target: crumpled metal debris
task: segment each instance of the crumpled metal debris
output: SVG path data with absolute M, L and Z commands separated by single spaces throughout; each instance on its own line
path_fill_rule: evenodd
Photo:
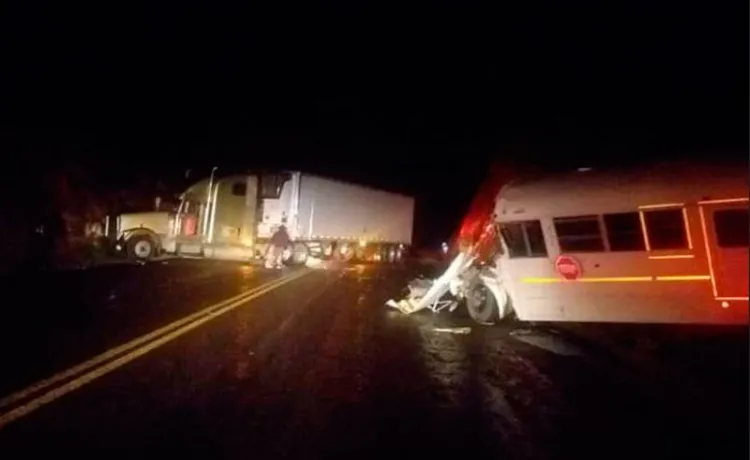
M 423 308 L 424 308 L 420 303 L 420 301 L 427 293 L 434 284 L 434 280 L 422 278 L 417 278 L 409 282 L 407 286 L 409 290 L 407 297 L 398 301 L 391 299 L 386 302 L 387 306 L 394 308 L 405 314 L 410 314 Z
M 409 282 L 407 286 L 409 290 L 409 296 L 413 298 L 420 298 L 425 296 L 434 283 L 434 280 L 427 279 L 423 278 L 417 278 Z
M 398 302 L 392 299 L 391 299 L 386 302 L 387 306 L 394 308 L 398 310 L 407 315 L 413 313 L 419 309 L 418 300 L 410 299 L 402 299 Z
M 397 309 L 403 313 L 410 314 L 424 309 L 428 309 L 435 313 L 447 310 L 453 312 L 458 306 L 460 301 L 467 298 L 467 293 L 477 280 L 487 285 L 487 279 L 496 284 L 494 280 L 499 277 L 490 269 L 491 273 L 487 276 L 482 276 L 482 271 L 475 262 L 481 262 L 482 267 L 492 262 L 490 266 L 497 264 L 495 259 L 489 260 L 494 255 L 491 250 L 494 244 L 489 244 L 498 238 L 496 225 L 490 220 L 483 223 L 484 227 L 478 237 L 467 241 L 460 245 L 460 251 L 442 275 L 432 280 L 418 278 L 409 283 L 409 295 L 400 301 L 390 300 L 385 305 Z
M 408 296 L 400 301 L 391 300 L 385 303 L 390 307 L 398 309 L 407 315 L 423 309 L 428 308 L 434 312 L 438 312 L 447 309 L 452 312 L 458 305 L 457 299 L 442 298 L 451 291 L 451 283 L 470 267 L 475 258 L 471 253 L 462 253 L 458 254 L 445 272 L 439 277 L 433 280 L 421 278 L 414 279 L 408 284 L 409 292 Z

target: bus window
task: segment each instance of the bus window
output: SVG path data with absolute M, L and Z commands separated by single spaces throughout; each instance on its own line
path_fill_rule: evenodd
M 523 257 L 527 256 L 526 246 L 524 240 L 522 223 L 514 223 L 510 224 L 501 224 L 501 234 L 508 248 L 508 253 L 510 258 Z
M 578 217 L 554 218 L 554 224 L 561 252 L 593 252 L 604 251 L 604 245 L 598 217 L 596 216 L 576 216 Z
M 718 246 L 724 248 L 748 247 L 750 238 L 750 216 L 747 210 L 741 209 L 728 209 L 726 210 L 716 210 L 713 215 L 715 230 Z
M 508 254 L 510 258 L 533 257 L 547 257 L 547 250 L 542 231 L 541 224 L 539 221 L 523 221 L 525 222 L 505 223 L 500 225 L 500 232 L 508 248 Z
M 528 221 L 524 225 L 529 245 L 529 253 L 531 257 L 547 257 L 547 252 L 546 245 L 543 235 L 540 221 Z
M 611 251 L 645 251 L 645 242 L 638 212 L 631 212 L 629 213 L 621 213 L 607 214 L 603 215 L 603 219 L 608 237 L 609 247 Z
M 644 211 L 645 224 L 651 250 L 657 250 L 684 249 L 688 248 L 688 244 L 682 209 L 663 209 L 663 210 Z

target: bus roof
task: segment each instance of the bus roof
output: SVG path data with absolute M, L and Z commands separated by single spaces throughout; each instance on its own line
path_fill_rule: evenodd
M 694 203 L 698 201 L 748 197 L 748 165 L 740 163 L 709 163 L 681 162 L 677 163 L 663 163 L 617 170 L 597 169 L 585 169 L 517 181 L 509 184 L 501 190 L 496 200 L 495 213 L 498 220 L 505 221 L 531 219 L 554 216 L 571 216 L 632 211 L 646 205 Z

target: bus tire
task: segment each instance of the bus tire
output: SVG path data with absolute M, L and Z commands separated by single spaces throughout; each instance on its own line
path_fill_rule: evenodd
M 154 238 L 147 234 L 138 234 L 129 238 L 126 244 L 128 257 L 133 260 L 142 261 L 148 260 L 156 256 L 158 252 L 158 246 Z
M 506 293 L 500 301 L 502 306 L 498 301 L 494 294 L 481 282 L 476 282 L 469 290 L 465 303 L 468 314 L 475 322 L 485 324 L 495 324 L 501 322 L 511 322 L 515 320 L 515 312 L 512 307 L 509 296 Z

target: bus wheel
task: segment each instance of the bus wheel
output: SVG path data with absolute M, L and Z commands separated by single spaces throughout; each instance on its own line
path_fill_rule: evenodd
M 495 296 L 482 282 L 476 282 L 469 290 L 466 296 L 466 307 L 470 317 L 478 323 L 493 324 L 503 321 L 511 321 L 515 319 L 515 313 L 510 303 L 509 297 L 505 294 L 499 303 Z
M 136 235 L 127 240 L 127 253 L 130 258 L 134 260 L 147 260 L 157 255 L 157 245 L 153 238 L 148 235 Z

